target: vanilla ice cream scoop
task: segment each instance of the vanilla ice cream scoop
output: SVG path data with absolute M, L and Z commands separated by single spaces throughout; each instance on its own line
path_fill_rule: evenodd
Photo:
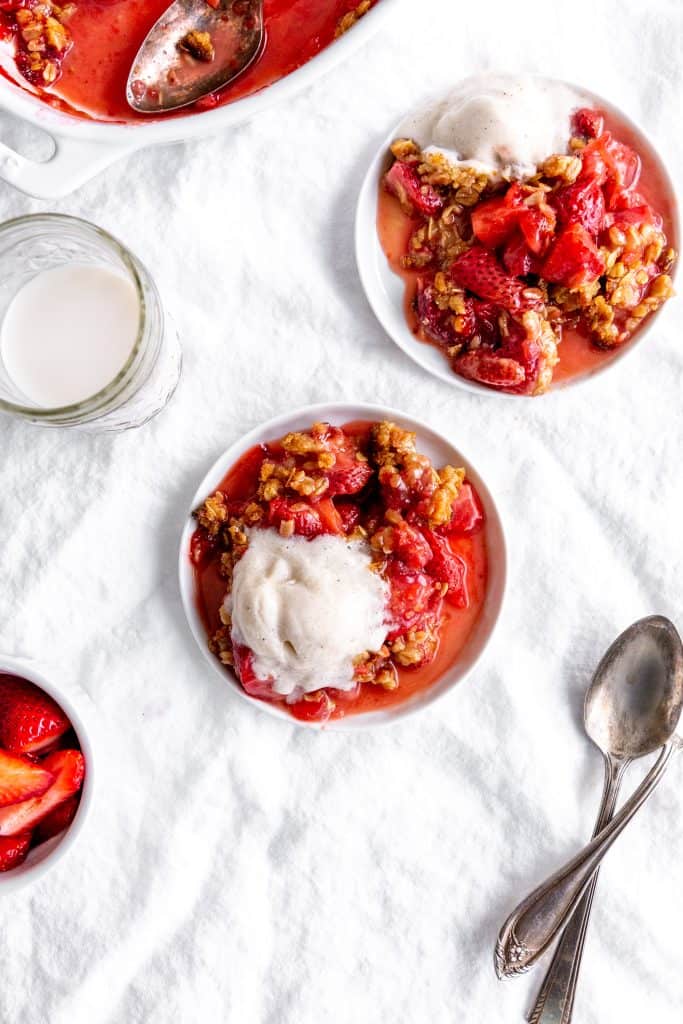
M 539 164 L 555 153 L 566 153 L 571 135 L 571 117 L 577 109 L 590 103 L 590 99 L 561 82 L 539 77 L 498 74 L 483 74 L 463 80 L 444 100 L 432 103 L 406 118 L 399 130 L 399 135 L 411 138 L 423 149 L 440 151 L 453 162 L 469 165 L 495 178 L 524 179 L 534 175 Z
M 352 542 L 340 536 L 320 536 L 309 540 L 301 536 L 283 537 L 271 528 L 250 530 L 248 548 L 234 569 L 231 591 L 223 604 L 232 617 L 232 640 L 253 650 L 255 674 L 262 679 L 272 679 L 274 692 L 295 699 L 300 695 L 326 686 L 347 690 L 354 686 L 354 657 L 366 651 L 376 651 L 383 645 L 389 627 L 387 623 L 388 583 L 371 569 L 371 551 L 366 542 Z

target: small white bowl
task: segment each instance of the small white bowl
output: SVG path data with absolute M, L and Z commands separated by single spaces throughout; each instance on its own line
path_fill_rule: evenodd
M 511 400 L 529 397 L 508 393 L 470 381 L 454 373 L 440 349 L 415 337 L 405 319 L 404 306 L 404 282 L 391 268 L 380 243 L 377 228 L 377 198 L 381 180 L 390 163 L 389 149 L 405 119 L 402 119 L 384 140 L 372 161 L 362 185 L 356 210 L 355 229 L 356 260 L 362 285 L 369 303 L 382 326 L 393 341 L 419 366 L 448 385 L 486 396 Z M 594 105 L 617 118 L 638 137 L 639 148 L 648 150 L 660 168 L 672 200 L 673 237 L 668 240 L 680 252 L 681 225 L 679 208 L 673 184 L 664 163 L 646 132 L 615 105 L 581 86 L 572 83 L 561 82 L 585 97 L 588 104 Z M 648 320 L 635 338 L 616 350 L 610 359 L 583 374 L 551 386 L 548 395 L 592 379 L 606 371 L 635 350 L 652 328 L 661 311 L 661 307 Z
M 38 881 L 70 852 L 83 832 L 91 813 L 96 781 L 96 760 L 93 748 L 94 723 L 89 698 L 75 687 L 55 683 L 53 675 L 47 676 L 43 669 L 31 660 L 0 655 L 0 674 L 11 674 L 35 684 L 53 699 L 67 715 L 76 734 L 85 760 L 86 771 L 78 810 L 74 819 L 66 831 L 31 850 L 23 864 L 12 870 L 0 873 L 0 893 L 3 897 L 24 886 Z
M 393 722 L 432 703 L 449 691 L 473 670 L 491 639 L 500 615 L 506 586 L 507 558 L 503 527 L 497 507 L 486 485 L 467 459 L 444 437 L 425 424 L 393 409 L 365 404 L 342 404 L 308 406 L 275 418 L 253 429 L 230 447 L 213 465 L 197 489 L 181 537 L 179 557 L 179 577 L 182 602 L 192 634 L 208 664 L 233 691 L 252 705 L 291 724 L 327 730 L 352 730 Z M 328 421 L 336 426 L 356 420 L 379 420 L 389 419 L 416 433 L 418 446 L 438 467 L 447 463 L 465 467 L 483 503 L 486 515 L 489 564 L 487 596 L 480 616 L 457 662 L 427 690 L 402 704 L 381 711 L 355 714 L 323 724 L 298 721 L 277 703 L 253 699 L 244 691 L 233 672 L 220 664 L 208 649 L 206 632 L 196 607 L 194 577 L 189 557 L 190 541 L 197 524 L 190 513 L 208 496 L 215 491 L 231 467 L 253 446 L 265 441 L 278 439 L 288 432 L 307 429 L 316 421 Z

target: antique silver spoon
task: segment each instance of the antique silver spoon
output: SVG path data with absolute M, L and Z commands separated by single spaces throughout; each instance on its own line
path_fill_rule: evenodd
M 129 105 L 137 112 L 155 114 L 171 111 L 193 103 L 202 97 L 223 87 L 243 72 L 260 54 L 265 38 L 263 11 L 264 0 L 175 0 L 150 30 L 135 58 L 127 82 L 126 94 Z
M 644 780 L 620 811 L 580 853 L 523 901 L 510 916 L 501 930 L 496 948 L 495 965 L 499 978 L 527 971 L 545 951 L 579 904 L 606 852 L 659 782 L 674 751 L 682 745 L 675 733 L 683 705 L 683 646 L 674 625 L 663 617 L 655 616 L 639 621 L 618 638 L 601 661 L 586 698 L 585 720 L 589 734 L 610 761 L 609 778 L 603 798 L 603 808 L 613 811 L 617 789 L 627 763 L 633 759 L 662 748 L 659 758 Z M 561 1017 L 546 1017 L 546 1021 L 559 1024 Z

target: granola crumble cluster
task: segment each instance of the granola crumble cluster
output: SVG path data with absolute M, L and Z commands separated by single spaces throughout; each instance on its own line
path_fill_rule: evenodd
M 468 606 L 467 562 L 455 551 L 458 539 L 476 533 L 484 526 L 481 505 L 462 468 L 435 468 L 427 456 L 418 451 L 414 434 L 389 421 L 356 428 L 342 429 L 318 422 L 307 431 L 289 433 L 277 443 L 265 445 L 244 457 L 250 460 L 248 496 L 235 501 L 228 488 L 216 490 L 194 513 L 198 525 L 191 552 L 195 565 L 215 562 L 229 592 L 234 566 L 246 551 L 251 529 L 277 529 L 284 537 L 329 534 L 368 544 L 370 570 L 383 575 L 390 587 L 386 640 L 378 651 L 360 651 L 355 660 L 356 697 L 362 684 L 392 691 L 400 686 L 399 670 L 427 665 L 437 654 L 444 601 L 460 609 Z M 209 648 L 224 665 L 233 666 L 244 688 L 253 695 L 274 699 L 266 681 L 255 679 L 249 651 L 232 643 L 230 617 L 221 606 L 219 627 L 210 635 Z M 301 698 L 299 710 L 302 717 L 330 717 L 341 694 L 323 687 Z
M 378 0 L 361 0 L 361 2 L 353 9 L 341 17 L 337 25 L 335 32 L 335 38 L 337 38 L 354 26 L 370 9 Z
M 71 36 L 66 24 L 77 7 L 74 3 L 58 5 L 48 0 L 7 0 L 2 5 L 2 17 L 15 36 L 16 53 L 15 60 L 19 71 L 33 86 L 48 87 L 54 85 L 61 75 L 61 65 L 72 44 Z
M 402 264 L 417 274 L 416 314 L 421 332 L 444 348 L 456 373 L 486 385 L 515 393 L 540 394 L 550 386 L 560 356 L 563 328 L 576 328 L 594 345 L 605 350 L 624 344 L 643 321 L 673 294 L 670 272 L 677 255 L 668 243 L 661 218 L 637 190 L 641 168 L 639 156 L 606 131 L 599 111 L 578 110 L 567 154 L 550 155 L 531 179 L 523 182 L 494 180 L 473 167 L 455 164 L 438 151 L 423 152 L 412 139 L 396 139 L 391 148 L 394 161 L 383 182 L 414 222 Z

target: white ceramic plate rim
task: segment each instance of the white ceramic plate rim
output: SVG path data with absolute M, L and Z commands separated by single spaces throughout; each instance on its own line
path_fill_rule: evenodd
M 503 392 L 466 380 L 451 371 L 445 358 L 439 349 L 415 338 L 405 320 L 403 302 L 403 282 L 390 268 L 380 244 L 376 226 L 378 189 L 390 146 L 403 122 L 403 117 L 381 144 L 365 176 L 358 199 L 355 222 L 355 239 L 356 261 L 362 285 L 369 303 L 378 320 L 393 342 L 424 370 L 451 386 L 496 399 L 515 400 L 527 397 Z M 667 168 L 657 149 L 645 130 L 611 102 L 581 85 L 563 82 L 620 119 L 630 128 L 641 136 L 660 166 L 673 201 L 674 238 L 670 241 L 678 252 L 681 234 L 680 210 L 675 189 Z M 547 398 L 562 392 L 569 387 L 592 381 L 632 353 L 651 331 L 664 307 L 660 307 L 650 318 L 634 340 L 615 352 L 610 360 L 580 376 L 561 382 L 542 397 Z
M 505 594 L 507 573 L 507 550 L 501 517 L 490 491 L 470 461 L 444 436 L 425 423 L 395 409 L 369 404 L 336 403 L 311 405 L 278 416 L 254 428 L 230 446 L 214 463 L 197 488 L 181 536 L 178 567 L 181 599 L 190 630 L 206 662 L 242 700 L 288 723 L 318 730 L 350 731 L 394 722 L 416 712 L 440 699 L 474 670 L 491 641 L 500 617 Z M 465 647 L 463 656 L 428 690 L 411 701 L 383 711 L 353 715 L 324 724 L 301 722 L 275 704 L 255 699 L 246 694 L 233 674 L 222 667 L 208 649 L 206 634 L 195 604 L 194 578 L 188 554 L 191 536 L 197 525 L 190 513 L 216 489 L 228 471 L 244 453 L 256 444 L 279 437 L 291 430 L 305 429 L 318 419 L 340 424 L 358 419 L 373 420 L 390 419 L 417 433 L 418 445 L 430 455 L 430 449 L 443 450 L 443 458 L 465 467 L 483 502 L 487 518 L 487 538 L 489 550 L 488 592 L 481 614 Z
M 0 673 L 14 674 L 35 684 L 53 698 L 67 715 L 78 738 L 86 763 L 86 771 L 78 811 L 72 823 L 62 835 L 48 841 L 30 853 L 26 861 L 17 868 L 0 874 L 0 893 L 4 895 L 40 880 L 71 851 L 81 836 L 91 816 L 93 801 L 96 789 L 97 767 L 93 736 L 95 728 L 93 720 L 92 706 L 87 696 L 72 685 L 68 686 L 55 682 L 55 673 L 45 669 L 30 659 L 0 655 Z

